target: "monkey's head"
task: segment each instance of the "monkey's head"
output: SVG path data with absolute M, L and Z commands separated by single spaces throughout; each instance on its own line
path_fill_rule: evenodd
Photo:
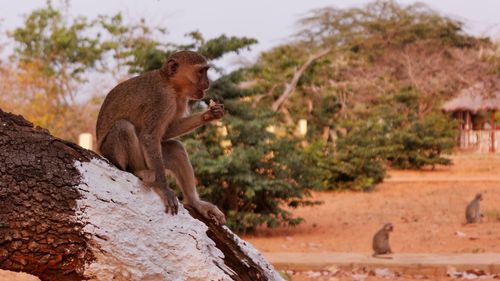
M 383 227 L 384 231 L 387 232 L 392 232 L 393 230 L 393 224 L 391 223 L 386 223 Z
M 208 89 L 210 85 L 207 73 L 209 66 L 206 59 L 202 56 L 195 52 L 189 51 L 182 51 L 172 54 L 162 66 L 160 70 L 163 76 L 167 78 L 168 81 L 175 90 L 179 94 L 190 99 L 198 100 L 204 97 L 204 93 Z
M 475 196 L 475 199 L 481 201 L 482 201 L 482 194 L 481 193 L 477 193 Z

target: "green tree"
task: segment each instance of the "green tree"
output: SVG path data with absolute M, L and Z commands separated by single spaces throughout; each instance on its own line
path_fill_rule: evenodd
M 371 2 L 362 7 L 342 9 L 328 7 L 314 10 L 299 21 L 300 29 L 295 40 L 262 53 L 246 79 L 257 94 L 255 100 L 257 106 L 270 106 L 279 98 L 308 59 L 320 50 L 330 50 L 327 54 L 313 61 L 300 76 L 275 125 L 285 127 L 291 132 L 299 119 L 308 119 L 308 132 L 306 138 L 311 145 L 309 159 L 321 168 L 325 177 L 320 185 L 322 189 L 370 189 L 383 180 L 386 164 L 401 168 L 418 168 L 451 163 L 443 155 L 451 152 L 454 142 L 454 123 L 439 111 L 440 102 L 454 94 L 463 86 L 463 76 L 478 78 L 496 72 L 496 65 L 477 59 L 483 48 L 492 48 L 488 39 L 473 37 L 464 32 L 464 23 L 435 12 L 424 4 L 401 5 L 391 0 Z M 321 138 L 324 147 L 317 144 Z
M 457 131 L 455 122 L 445 115 L 436 109 L 424 116 L 419 116 L 418 108 L 419 102 L 419 95 L 410 89 L 403 89 L 401 92 L 393 96 L 381 104 L 375 110 L 377 117 L 382 119 L 386 127 L 387 143 L 396 146 L 386 157 L 392 166 L 397 168 L 416 169 L 426 166 L 445 165 L 450 165 L 451 161 L 441 155 L 451 153 L 455 145 Z
M 99 68 L 104 54 L 107 50 L 104 44 L 104 40 L 93 31 L 96 26 L 95 22 L 82 17 L 70 18 L 64 7 L 58 9 L 48 0 L 46 7 L 34 10 L 24 18 L 23 25 L 8 33 L 14 41 L 14 51 L 11 57 L 11 63 L 15 65 L 13 74 L 18 87 L 13 87 L 14 91 L 7 94 L 23 97 L 20 103 L 9 105 L 14 107 L 17 113 L 21 113 L 38 125 L 48 128 L 54 135 L 74 140 L 80 132 L 78 124 L 88 123 L 87 115 L 83 113 L 89 106 L 78 104 L 75 98 L 81 83 L 85 81 L 86 74 Z
M 228 114 L 223 118 L 219 128 L 212 126 L 203 127 L 187 141 L 200 183 L 201 195 L 218 204 L 228 214 L 228 226 L 237 231 L 252 231 L 262 224 L 272 227 L 283 225 L 297 225 L 301 218 L 294 218 L 284 206 L 293 207 L 318 203 L 305 200 L 312 183 L 314 167 L 304 170 L 307 155 L 302 149 L 297 141 L 286 137 L 279 137 L 267 130 L 275 118 L 270 110 L 253 108 L 247 97 L 252 94 L 237 87 L 243 73 L 241 70 L 220 78 L 213 83 L 208 98 L 223 100 Z M 228 134 L 220 133 L 221 129 L 226 130 Z
M 76 90 L 74 83 L 82 81 L 85 72 L 95 68 L 106 50 L 98 36 L 90 33 L 95 24 L 84 17 L 69 18 L 59 10 L 53 7 L 50 1 L 47 1 L 47 7 L 35 10 L 26 17 L 23 26 L 15 29 L 10 35 L 16 43 L 12 58 L 21 63 L 33 63 L 39 66 L 46 77 L 54 79 L 56 83 L 54 91 L 58 91 L 58 99 L 60 103 L 67 103 L 67 98 L 73 98 Z

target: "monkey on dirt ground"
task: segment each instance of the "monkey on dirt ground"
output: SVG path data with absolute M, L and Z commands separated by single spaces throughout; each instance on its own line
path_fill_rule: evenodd
M 482 199 L 482 195 L 481 193 L 477 193 L 474 198 L 467 206 L 465 211 L 466 223 L 470 224 L 475 223 L 479 223 L 481 220 L 480 206 L 480 202 Z
M 393 252 L 392 251 L 389 244 L 389 233 L 393 231 L 393 227 L 392 223 L 386 223 L 381 229 L 377 231 L 373 237 L 372 246 L 374 252 L 372 256 L 374 257 L 378 257 L 378 255 L 390 254 Z M 391 257 L 386 257 L 387 258 L 391 259 L 389 258 Z
M 166 172 L 172 173 L 183 192 L 185 203 L 191 206 L 208 218 L 212 218 L 221 224 L 225 223 L 225 216 L 215 205 L 201 200 L 196 190 L 194 172 L 184 146 L 175 138 L 185 134 L 204 124 L 222 118 L 225 109 L 222 104 L 211 104 L 207 111 L 187 116 L 188 101 L 202 99 L 209 86 L 207 71 L 209 67 L 206 59 L 197 53 L 189 51 L 180 51 L 170 56 L 160 69 L 151 71 L 125 81 L 113 88 L 106 97 L 99 112 L 96 129 L 97 141 L 99 152 L 121 170 L 132 172 L 153 188 L 163 201 L 167 213 L 178 214 L 178 201 L 174 192 L 168 185 L 166 179 Z

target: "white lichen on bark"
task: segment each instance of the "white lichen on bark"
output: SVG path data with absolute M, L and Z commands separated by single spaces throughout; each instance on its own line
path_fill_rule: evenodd
M 145 186 L 132 174 L 120 171 L 101 160 L 94 159 L 90 162 L 76 162 L 75 165 L 82 174 L 82 182 L 78 187 L 83 197 L 77 201 L 77 219 L 85 224 L 84 231 L 96 243 L 92 246 L 97 259 L 86 267 L 84 275 L 100 280 L 232 280 L 228 274 L 231 270 L 224 265 L 223 254 L 206 234 L 207 225 L 191 217 L 181 205 L 177 215 L 166 214 L 162 203 L 156 194 Z

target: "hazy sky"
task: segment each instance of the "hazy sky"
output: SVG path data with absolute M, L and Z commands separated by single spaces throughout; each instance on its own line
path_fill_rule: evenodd
M 259 51 L 268 49 L 275 45 L 284 42 L 296 29 L 295 23 L 298 18 L 309 10 L 326 6 L 334 6 L 342 8 L 362 5 L 370 1 L 362 0 L 349 1 L 345 0 L 236 0 L 145 0 L 141 1 L 125 0 L 72 0 L 70 4 L 70 12 L 74 15 L 84 15 L 91 18 L 98 14 L 114 14 L 120 11 L 129 18 L 136 19 L 145 18 L 148 22 L 166 27 L 169 32 L 166 39 L 175 42 L 181 41 L 185 33 L 198 29 L 207 39 L 222 34 L 253 37 L 259 40 L 259 44 L 255 46 L 251 52 L 243 54 L 243 58 L 253 60 Z M 420 2 L 425 2 L 437 11 L 465 22 L 469 32 L 476 34 L 486 34 L 496 38 L 500 37 L 500 0 L 427 0 Z M 0 30 L 3 32 L 21 24 L 23 16 L 36 8 L 44 6 L 47 1 L 41 0 L 0 0 Z M 397 2 L 406 4 L 416 2 L 407 0 L 398 0 Z M 60 4 L 59 0 L 54 0 L 55 5 Z

